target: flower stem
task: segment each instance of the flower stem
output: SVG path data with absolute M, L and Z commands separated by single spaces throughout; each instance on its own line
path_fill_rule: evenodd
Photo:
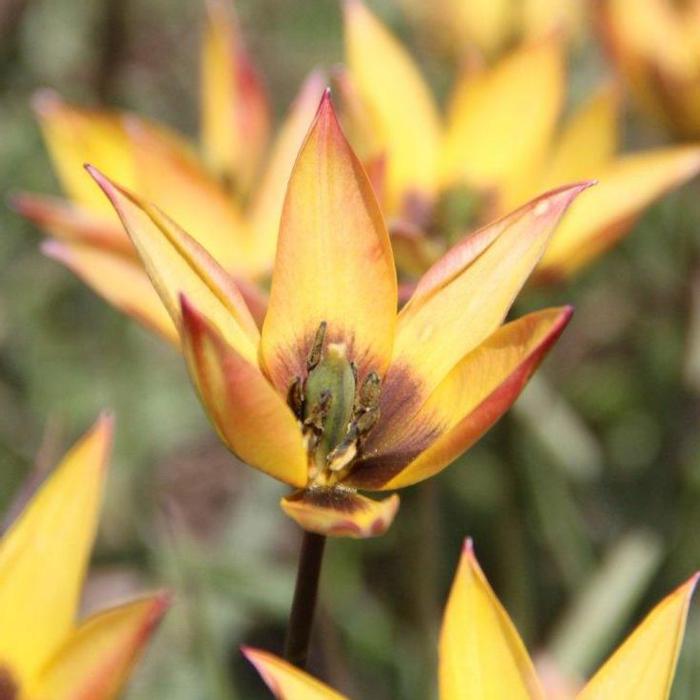
M 284 649 L 284 656 L 286 660 L 299 668 L 305 669 L 317 597 L 318 586 L 326 538 L 325 536 L 305 531 L 302 541 L 294 595 L 287 630 Z

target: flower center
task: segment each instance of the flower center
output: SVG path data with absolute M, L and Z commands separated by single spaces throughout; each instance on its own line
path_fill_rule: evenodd
M 307 359 L 307 374 L 305 378 L 297 377 L 289 388 L 288 401 L 300 422 L 306 439 L 309 456 L 309 478 L 313 485 L 329 486 L 338 482 L 350 469 L 360 449 L 362 441 L 375 425 L 379 417 L 379 401 L 381 382 L 379 375 L 373 371 L 369 372 L 362 382 L 358 383 L 356 365 L 348 360 L 345 343 L 326 343 L 327 322 L 322 322 L 317 331 Z
M 0 664 L 0 700 L 17 700 L 19 697 L 19 687 L 9 670 L 6 666 Z

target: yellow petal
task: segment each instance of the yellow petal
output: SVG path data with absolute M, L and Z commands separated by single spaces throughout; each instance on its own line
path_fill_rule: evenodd
M 430 477 L 443 469 L 470 447 L 498 420 L 517 398 L 532 374 L 563 331 L 572 315 L 571 306 L 558 309 L 548 309 L 530 314 L 501 327 L 459 363 L 447 376 L 412 419 L 403 416 L 390 432 L 389 445 L 374 446 L 370 439 L 366 450 L 378 453 L 360 464 L 351 476 L 351 484 L 365 488 L 395 489 L 407 486 Z M 422 432 L 438 436 L 428 448 L 412 458 L 407 445 L 417 448 L 416 435 Z M 426 422 L 430 427 L 417 428 Z M 377 466 L 372 468 L 373 460 Z
M 439 645 L 439 676 L 441 700 L 464 700 L 468 698 L 501 698 L 511 700 L 531 700 L 544 698 L 531 661 L 523 644 L 507 613 L 502 607 L 488 583 L 475 558 L 471 542 L 467 540 L 452 587 L 444 616 Z
M 169 597 L 164 593 L 147 598 L 131 602 L 94 615 L 81 624 L 47 665 L 43 667 L 35 686 L 31 686 L 28 696 L 35 700 L 114 700 L 126 681 L 133 667 L 169 605 Z
M 170 342 L 179 345 L 179 336 L 178 331 L 141 265 L 136 261 L 113 252 L 97 247 L 50 240 L 43 243 L 42 250 L 48 256 L 59 261 L 75 273 L 79 278 L 116 308 L 125 313 L 132 316 Z
M 242 652 L 253 665 L 277 700 L 347 700 L 343 696 L 334 691 L 324 684 L 299 669 L 268 652 L 243 646 Z
M 245 189 L 255 172 L 266 143 L 269 130 L 269 117 L 267 99 L 260 79 L 245 49 L 231 4 L 218 0 L 208 0 L 202 51 L 201 84 L 201 114 L 202 146 L 208 165 L 218 176 L 232 185 L 234 190 Z
M 614 244 L 621 237 L 628 232 L 634 221 L 644 208 L 668 191 L 695 176 L 700 168 L 700 148 L 695 146 L 651 150 L 619 158 L 600 174 L 598 185 L 574 204 L 554 236 L 538 270 L 538 277 L 545 279 L 558 279 L 570 275 Z
M 327 340 L 346 343 L 349 360 L 354 360 L 361 375 L 370 368 L 382 374 L 389 361 L 393 340 L 397 300 L 396 277 L 389 238 L 375 197 L 366 175 L 343 135 L 328 94 L 324 98 L 292 172 L 283 212 L 267 316 L 263 325 L 261 351 L 266 369 L 279 391 L 286 392 L 294 376 L 304 376 L 307 353 L 319 326 L 324 320 L 328 325 Z
M 500 325 L 516 296 L 539 260 L 559 220 L 571 202 L 590 183 L 583 183 L 562 188 L 543 195 L 501 220 L 485 228 L 458 244 L 431 268 L 419 283 L 415 294 L 399 315 L 391 372 L 409 371 L 421 378 L 425 395 L 431 392 L 463 357 L 487 338 Z
M 317 109 L 325 87 L 323 75 L 319 72 L 313 72 L 303 84 L 284 122 L 274 143 L 268 163 L 259 185 L 256 189 L 250 209 L 250 224 L 261 258 L 274 260 L 283 203 L 292 168 Z
M 124 121 L 138 176 L 138 184 L 131 190 L 153 203 L 181 226 L 227 270 L 252 277 L 269 271 L 273 257 L 262 258 L 239 209 L 232 198 L 212 175 L 206 172 L 188 145 L 174 133 L 154 126 L 129 114 Z
M 543 185 L 548 188 L 557 186 L 562 183 L 598 177 L 603 169 L 610 163 L 617 149 L 619 137 L 617 124 L 618 114 L 619 92 L 612 83 L 603 87 L 570 118 L 558 138 L 546 169 Z
M 281 500 L 281 506 L 285 513 L 299 524 L 303 529 L 327 536 L 348 537 L 359 539 L 374 537 L 384 534 L 393 521 L 399 507 L 399 497 L 395 494 L 381 501 L 376 501 L 365 497 L 354 491 L 341 486 L 329 488 L 317 487 L 298 492 Z
M 699 574 L 696 575 L 659 603 L 577 696 L 579 700 L 617 700 L 623 698 L 643 698 L 647 700 L 665 700 L 669 697 L 684 632 L 690 602 Z
M 85 175 L 82 167 L 85 162 L 91 162 L 113 174 L 115 178 L 129 187 L 134 185 L 136 176 L 126 135 L 119 115 L 115 113 L 77 108 L 63 102 L 59 96 L 48 90 L 42 90 L 34 97 L 33 104 L 43 135 L 57 174 L 65 192 L 77 203 L 82 204 L 100 214 L 113 218 L 113 212 L 96 187 Z
M 224 337 L 249 362 L 256 363 L 259 333 L 254 320 L 233 281 L 202 248 L 177 225 L 152 205 L 142 201 L 112 182 L 95 169 L 88 166 L 88 170 L 109 197 L 141 258 L 154 286 L 176 326 L 181 327 L 179 294 L 184 293 L 213 322 Z
M 375 134 L 387 158 L 387 210 L 393 213 L 401 206 L 403 197 L 407 194 L 432 195 L 437 186 L 440 128 L 438 113 L 428 88 L 410 57 L 399 43 L 367 9 L 360 0 L 345 0 L 346 53 L 349 70 L 375 130 Z
M 500 210 L 505 211 L 521 202 L 532 190 L 532 176 L 539 167 L 552 138 L 564 95 L 564 68 L 561 48 L 555 40 L 548 40 L 533 46 L 518 49 L 504 58 L 495 66 L 476 74 L 468 73 L 456 86 L 449 110 L 447 129 L 443 145 L 442 172 L 443 182 L 448 186 L 462 183 L 474 188 L 488 190 L 495 189 L 499 197 Z
M 18 676 L 20 683 L 32 678 L 65 639 L 72 629 L 86 568 L 96 531 L 109 451 L 112 437 L 112 419 L 103 416 L 91 430 L 71 450 L 17 519 L 0 543 L 0 665 L 6 665 Z
M 244 358 L 222 338 L 209 322 L 184 296 L 182 302 L 183 326 L 183 347 L 191 375 L 204 405 L 221 438 L 240 459 L 282 481 L 297 487 L 303 486 L 307 483 L 308 469 L 307 455 L 301 431 L 295 417 L 283 398 L 261 373 L 257 366 Z

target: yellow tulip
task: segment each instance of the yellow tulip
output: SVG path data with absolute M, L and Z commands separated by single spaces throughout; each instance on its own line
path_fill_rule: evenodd
M 441 700 L 544 700 L 546 695 L 523 643 L 507 613 L 498 600 L 481 570 L 469 540 L 465 546 L 445 610 L 439 644 L 439 687 Z M 698 578 L 698 573 L 659 603 L 580 691 L 569 696 L 578 700 L 664 700 L 669 697 L 691 597 Z M 345 700 L 343 696 L 302 671 L 269 653 L 245 647 L 243 651 L 278 700 Z
M 104 416 L 73 448 L 29 502 L 0 542 L 0 699 L 12 700 L 107 700 L 115 697 L 168 605 L 168 597 L 161 593 L 126 603 L 93 615 L 76 625 L 75 618 L 90 551 L 95 538 L 112 434 L 112 420 Z
M 291 167 L 324 86 L 320 74 L 312 74 L 302 88 L 261 169 L 261 157 L 266 150 L 269 115 L 263 88 L 243 47 L 235 18 L 224 0 L 209 0 L 202 51 L 201 158 L 187 140 L 165 127 L 129 113 L 77 107 L 66 103 L 52 91 L 43 90 L 35 97 L 34 106 L 51 159 L 67 199 L 22 193 L 14 198 L 14 207 L 43 228 L 51 238 L 44 247 L 46 253 L 62 262 L 112 304 L 175 343 L 178 333 L 153 291 L 133 249 L 111 207 L 83 171 L 83 163 L 90 162 L 113 174 L 118 181 L 156 202 L 195 237 L 232 274 L 241 280 L 241 287 L 255 314 L 265 305 L 265 296 L 253 283 L 269 274 L 273 262 L 282 201 Z
M 311 532 L 367 538 L 385 531 L 399 506 L 396 495 L 378 503 L 358 494 L 356 489 L 387 490 L 414 484 L 438 472 L 474 442 L 505 412 L 570 318 L 571 308 L 547 309 L 501 325 L 517 293 L 543 253 L 550 235 L 569 204 L 589 183 L 567 186 L 542 196 L 466 239 L 435 264 L 421 279 L 410 301 L 397 316 L 397 281 L 388 233 L 368 177 L 344 137 L 327 91 L 295 163 L 284 203 L 268 308 L 260 332 L 234 279 L 186 232 L 158 208 L 109 180 L 95 168 L 88 168 L 115 207 L 180 336 L 190 373 L 206 408 L 223 441 L 241 460 L 298 489 L 281 503 L 284 511 Z
M 364 114 L 362 124 L 353 123 L 368 161 L 384 160 L 383 207 L 391 221 L 392 239 L 397 249 L 397 259 L 409 276 L 444 251 L 451 234 L 444 226 L 444 210 L 452 195 L 470 215 L 483 220 L 502 215 L 548 188 L 583 178 L 596 178 L 600 184 L 576 202 L 557 233 L 536 274 L 541 280 L 553 280 L 571 275 L 627 233 L 644 208 L 667 191 L 692 178 L 700 169 L 700 147 L 654 148 L 631 154 L 618 154 L 618 101 L 615 88 L 606 85 L 563 124 L 559 125 L 565 94 L 565 64 L 559 38 L 551 36 L 510 51 L 491 67 L 469 66 L 455 84 L 445 117 L 441 117 L 429 89 L 408 53 L 360 0 L 347 0 L 345 16 L 348 74 L 344 80 L 353 87 L 344 91 L 356 101 L 347 115 Z M 457 235 L 467 229 L 458 221 Z
M 669 0 L 640 0 L 632 7 L 623 0 L 605 0 L 599 4 L 599 22 L 604 39 L 619 70 L 642 107 L 671 131 L 680 137 L 696 139 L 700 137 L 700 1 L 680 2 Z

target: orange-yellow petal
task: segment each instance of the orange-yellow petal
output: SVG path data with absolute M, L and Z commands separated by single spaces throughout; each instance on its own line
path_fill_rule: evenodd
M 532 374 L 563 331 L 572 315 L 571 307 L 534 312 L 501 327 L 456 365 L 412 419 L 406 416 L 398 420 L 385 439 L 385 444 L 376 446 L 370 440 L 367 449 L 377 453 L 375 459 L 369 458 L 351 475 L 351 482 L 359 487 L 389 489 L 401 488 L 425 479 L 442 470 L 478 440 L 503 414 L 517 398 Z M 415 436 L 421 432 L 439 434 L 428 448 L 411 458 L 411 446 L 418 447 Z
M 382 374 L 389 362 L 393 340 L 397 300 L 396 277 L 390 243 L 381 213 L 367 176 L 343 135 L 327 92 L 322 101 L 318 113 L 295 164 L 284 205 L 267 315 L 263 325 L 261 351 L 266 370 L 280 391 L 286 392 L 294 376 L 303 376 L 308 350 L 321 323 L 326 321 L 328 341 L 345 343 L 349 358 L 355 362 L 361 375 L 369 368 Z
M 311 73 L 302 86 L 281 127 L 275 141 L 260 183 L 255 189 L 249 212 L 250 225 L 260 257 L 264 259 L 274 260 L 280 225 L 280 218 L 291 171 L 317 109 L 325 87 L 325 81 L 322 73 L 316 71 Z
M 229 345 L 209 321 L 187 298 L 182 297 L 183 349 L 191 375 L 204 405 L 221 438 L 240 459 L 282 481 L 296 487 L 304 486 L 307 481 L 308 469 L 307 456 L 301 431 L 295 417 L 283 398 L 262 374 L 256 364 L 250 362 Z
M 615 161 L 599 175 L 599 184 L 575 203 L 558 229 L 544 255 L 537 274 L 542 279 L 559 279 L 572 274 L 611 246 L 628 231 L 643 209 L 665 193 L 695 176 L 700 169 L 700 147 L 694 146 L 658 149 L 621 157 Z
M 131 671 L 169 605 L 169 595 L 162 593 L 154 596 L 127 603 L 94 615 L 82 623 L 70 636 L 50 662 L 42 668 L 35 685 L 30 685 L 28 696 L 35 700 L 113 700 L 127 681 Z
M 261 80 L 245 48 L 231 3 L 220 0 L 208 0 L 202 50 L 201 83 L 200 89 L 202 146 L 209 167 L 224 181 L 228 181 L 235 191 L 245 190 L 256 170 L 267 141 L 270 124 L 268 101 Z
M 72 629 L 85 573 L 97 526 L 108 457 L 112 438 L 112 419 L 103 416 L 91 430 L 75 445 L 25 508 L 0 542 L 0 665 L 6 665 L 17 675 L 20 684 L 31 679 L 56 651 Z
M 244 646 L 241 651 L 254 666 L 270 690 L 277 700 L 346 700 L 344 697 L 316 679 L 285 661 L 265 651 Z
M 140 254 L 147 273 L 176 326 L 181 325 L 179 294 L 184 294 L 213 322 L 224 337 L 249 362 L 256 363 L 259 333 L 255 322 L 234 282 L 204 250 L 176 224 L 154 206 L 141 200 L 112 182 L 97 170 L 88 166 L 89 171 L 103 189 L 117 211 L 135 247 Z
M 531 661 L 515 627 L 489 585 L 475 557 L 471 542 L 467 540 L 452 587 L 443 620 L 439 648 L 439 680 L 441 700 L 463 700 L 467 698 L 501 698 L 511 700 L 543 700 L 544 696 Z
M 328 536 L 347 537 L 358 539 L 370 538 L 384 534 L 393 521 L 399 507 L 399 497 L 395 494 L 381 501 L 375 501 L 359 494 L 355 491 L 342 486 L 329 488 L 314 487 L 281 499 L 281 506 L 285 513 L 299 524 L 305 530 Z
M 42 251 L 48 256 L 62 263 L 98 294 L 119 310 L 135 318 L 148 328 L 172 343 L 179 344 L 179 335 L 177 329 L 142 267 L 137 261 L 98 247 L 48 240 L 41 245 Z
M 476 74 L 470 72 L 457 84 L 450 106 L 442 154 L 442 180 L 448 186 L 462 183 L 475 189 L 496 190 L 501 212 L 519 204 L 532 192 L 532 176 L 537 174 L 551 141 L 564 98 L 564 68 L 561 48 L 556 40 L 551 39 L 535 45 L 516 49 L 493 67 Z
M 643 698 L 647 700 L 667 700 L 670 694 L 679 653 L 683 638 L 690 601 L 700 573 L 696 575 L 660 602 L 610 658 L 577 696 L 578 700 L 617 700 L 623 698 Z
M 410 57 L 398 42 L 360 0 L 345 0 L 346 57 L 349 69 L 360 98 L 364 104 L 369 121 L 373 124 L 376 138 L 387 159 L 387 210 L 392 213 L 396 212 L 406 194 L 415 193 L 431 196 L 437 188 L 440 135 L 440 121 L 435 104 L 427 86 Z
M 399 315 L 391 372 L 409 371 L 421 379 L 425 395 L 431 392 L 466 354 L 483 342 L 501 323 L 518 293 L 539 260 L 559 220 L 575 197 L 591 183 L 583 183 L 562 188 L 543 195 L 506 217 L 457 245 L 426 273 L 426 281 L 420 281 L 415 294 Z

